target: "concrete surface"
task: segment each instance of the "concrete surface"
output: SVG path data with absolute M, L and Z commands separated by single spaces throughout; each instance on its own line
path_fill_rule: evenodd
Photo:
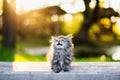
M 38 47 L 34 48 L 26 48 L 22 49 L 24 50 L 24 52 L 34 55 L 44 55 L 48 52 L 49 48 L 50 47 Z
M 120 63 L 118 62 L 73 62 L 72 65 L 72 70 L 69 72 L 65 72 L 55 73 L 50 70 L 49 65 L 47 62 L 12 62 L 14 63 L 10 62 L 0 62 L 0 80 L 120 80 Z

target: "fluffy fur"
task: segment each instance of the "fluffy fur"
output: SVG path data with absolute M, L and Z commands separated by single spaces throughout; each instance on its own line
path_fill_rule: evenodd
M 73 55 L 72 51 L 73 45 L 71 39 L 72 41 L 72 35 L 66 35 L 68 36 L 64 36 L 52 37 L 50 41 L 51 43 L 51 45 L 49 53 L 47 55 L 48 60 L 51 62 L 51 69 L 55 72 L 57 73 L 61 71 L 61 70 L 65 71 L 69 71 L 70 69 L 70 65 L 73 59 L 72 55 Z

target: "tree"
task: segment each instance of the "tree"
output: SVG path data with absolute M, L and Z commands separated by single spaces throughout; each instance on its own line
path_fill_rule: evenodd
M 90 10 L 89 4 L 91 0 L 84 0 L 85 5 L 86 9 L 83 14 L 84 14 L 84 21 L 81 28 L 78 33 L 76 36 L 75 34 L 74 43 L 79 45 L 82 44 L 86 44 L 92 46 L 90 45 L 94 45 L 92 41 L 89 39 L 89 35 L 88 32 L 92 24 L 98 20 L 98 15 L 99 7 L 98 3 L 99 5 L 99 0 L 96 0 L 96 5 L 93 11 Z
M 7 0 L 3 0 L 3 27 L 2 31 L 3 35 L 2 33 L 3 37 L 3 42 L 2 40 L 3 46 L 2 44 L 3 48 L 5 48 L 14 49 L 15 47 L 15 41 L 16 43 L 15 36 L 15 31 L 16 33 L 15 29 L 16 23 L 16 19 L 15 4 L 15 0 L 11 0 L 9 3 Z
M 1 53 L 0 56 L 0 60 L 5 61 L 13 61 L 14 59 L 15 45 L 16 41 L 15 36 L 16 28 L 15 30 L 16 24 L 16 19 L 15 4 L 15 0 L 10 0 L 10 2 L 7 1 L 9 0 L 3 0 L 3 17 L 2 15 L 3 23 L 2 34 L 3 38 L 2 43 L 2 50 L 0 52 Z
M 92 24 L 98 21 L 99 19 L 104 18 L 106 17 L 110 19 L 112 15 L 113 16 L 118 16 L 118 13 L 116 12 L 111 8 L 106 8 L 108 9 L 102 8 L 100 8 L 99 5 L 99 0 L 96 0 L 96 4 L 94 9 L 92 10 L 90 9 L 89 4 L 91 0 L 84 0 L 85 5 L 86 9 L 83 14 L 84 14 L 84 21 L 81 28 L 78 33 L 79 34 L 76 34 L 74 39 L 74 43 L 78 45 L 85 44 L 83 45 L 93 46 L 93 47 L 97 45 L 92 42 L 94 41 L 91 41 L 90 37 L 89 39 L 89 29 L 91 28 Z

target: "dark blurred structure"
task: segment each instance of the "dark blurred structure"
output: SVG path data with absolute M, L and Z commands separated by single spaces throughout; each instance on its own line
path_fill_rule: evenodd
M 98 57 L 102 56 L 102 55 L 111 57 L 111 55 L 107 55 L 110 53 L 106 53 L 106 49 L 108 46 L 109 44 L 109 47 L 115 45 L 115 43 L 112 43 L 112 41 L 108 43 L 109 42 L 105 42 L 108 40 L 109 41 L 108 39 L 105 39 L 111 36 L 113 37 L 114 41 L 117 40 L 117 36 L 114 31 L 113 33 L 113 28 L 114 22 L 111 21 L 111 17 L 113 16 L 115 17 L 119 16 L 119 13 L 115 11 L 111 8 L 100 8 L 99 3 L 100 5 L 100 0 L 96 0 L 96 4 L 94 8 L 95 9 L 91 9 L 89 5 L 89 3 L 92 1 L 90 0 L 84 0 L 85 5 L 86 9 L 83 13 L 84 15 L 84 21 L 80 29 L 79 28 L 79 32 L 75 35 L 74 39 L 73 39 L 76 46 L 82 46 L 77 49 L 76 48 L 75 56 L 78 57 Z M 91 29 L 93 24 L 97 24 L 98 28 L 98 31 L 97 31 L 93 33 L 96 39 L 94 40 L 91 39 L 90 32 Z M 101 40 L 103 39 L 104 41 Z M 103 37 L 104 36 L 106 37 Z
M 109 18 L 109 19 L 113 16 L 118 16 L 119 15 L 117 11 L 116 13 L 112 8 L 106 8 L 108 9 L 102 8 L 100 8 L 99 5 L 99 0 L 96 0 L 96 5 L 94 9 L 92 9 L 94 10 L 90 9 L 89 3 L 92 1 L 90 0 L 84 0 L 85 5 L 86 9 L 83 13 L 84 15 L 84 21 L 82 25 L 82 27 L 77 34 L 76 36 L 75 34 L 74 43 L 77 45 L 81 45 L 81 44 L 90 46 L 93 47 L 91 46 L 96 46 L 93 41 L 92 42 L 89 36 L 89 29 L 91 28 L 92 24 L 96 23 L 97 22 L 102 18 Z M 100 28 L 103 26 L 99 26 Z M 111 32 L 112 34 L 112 31 Z
M 3 20 L 2 35 L 3 38 L 2 43 L 2 50 L 0 50 L 1 55 L 0 56 L 0 60 L 5 61 L 13 61 L 14 59 L 14 54 L 16 43 L 16 34 L 15 36 L 16 32 L 16 28 L 15 30 L 16 26 L 16 13 L 15 9 L 16 11 L 15 7 L 16 3 L 15 5 L 15 0 L 11 0 L 9 3 L 7 0 L 3 0 L 3 14 L 2 18 Z
M 59 16 L 65 14 L 65 11 L 64 11 L 57 6 L 51 6 L 53 7 L 49 7 L 41 9 L 34 10 L 27 12 L 28 13 L 18 15 L 17 29 L 18 31 L 17 30 L 18 36 L 19 36 L 24 39 L 28 37 L 46 37 L 57 34 L 61 34 L 61 22 L 58 20 Z
M 14 50 L 15 46 L 15 41 L 16 43 L 15 37 L 16 29 L 15 31 L 16 25 L 16 17 L 15 4 L 15 0 L 11 0 L 11 2 L 6 1 L 8 0 L 3 0 L 3 27 L 2 32 L 3 38 L 2 42 L 3 40 L 2 44 L 3 42 L 3 47 L 6 48 L 11 48 L 9 49 L 13 48 Z

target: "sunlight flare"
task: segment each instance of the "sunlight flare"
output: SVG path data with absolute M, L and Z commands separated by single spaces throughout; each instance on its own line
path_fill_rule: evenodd
M 70 3 L 62 4 L 60 7 L 68 13 L 76 13 L 85 11 L 85 6 L 83 0 L 74 0 L 74 1 Z
M 44 6 L 45 0 L 34 0 L 36 1 L 30 0 L 16 0 L 16 8 L 17 12 L 22 11 L 20 10 L 27 11 L 38 8 L 42 7 L 43 4 Z M 28 4 L 28 2 L 29 2 L 29 3 Z M 41 4 L 42 4 L 42 5 L 41 6 Z

